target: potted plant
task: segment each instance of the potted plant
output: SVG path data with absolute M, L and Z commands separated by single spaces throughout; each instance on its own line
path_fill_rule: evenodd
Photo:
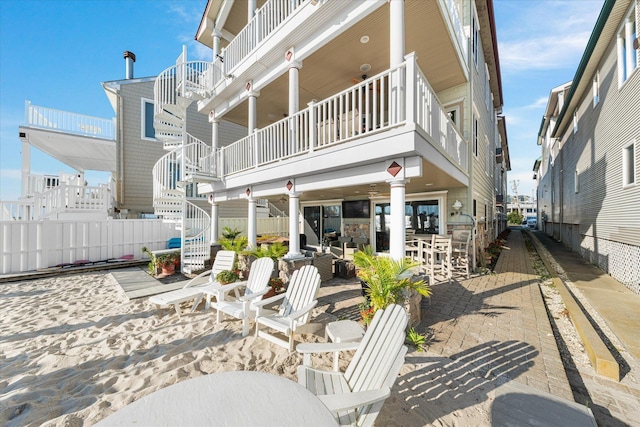
M 278 277 L 273 277 L 269 279 L 269 283 L 268 283 L 271 288 L 263 297 L 263 299 L 266 299 L 276 295 L 284 291 L 285 285 L 284 287 L 284 283 L 282 279 Z
M 353 262 L 358 269 L 357 276 L 364 282 L 367 299 L 372 315 L 379 309 L 383 309 L 394 303 L 403 304 L 406 298 L 407 291 L 413 290 L 425 297 L 430 296 L 431 292 L 429 287 L 424 280 L 413 280 L 412 268 L 417 267 L 418 263 L 405 258 L 398 261 L 386 256 L 375 256 L 371 246 L 366 246 L 363 250 L 355 253 Z
M 216 275 L 216 281 L 221 284 L 228 284 L 236 282 L 239 278 L 239 273 L 235 270 L 223 270 Z
M 162 274 L 167 275 L 171 275 L 175 273 L 176 264 L 180 259 L 179 252 L 170 252 L 172 253 L 161 254 L 155 257 L 155 265 L 161 269 Z

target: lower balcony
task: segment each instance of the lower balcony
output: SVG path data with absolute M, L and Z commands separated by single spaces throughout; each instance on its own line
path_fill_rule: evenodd
M 308 107 L 223 148 L 212 158 L 222 182 L 212 185 L 216 192 L 238 188 L 283 177 L 309 175 L 340 169 L 359 167 L 394 158 L 415 158 L 420 164 L 415 176 L 422 176 L 424 170 L 429 170 L 432 179 L 438 174 L 441 188 L 465 186 L 467 182 L 468 144 L 441 105 L 429 83 L 416 63 L 414 55 L 410 54 L 404 63 L 365 80 L 327 99 L 310 103 Z

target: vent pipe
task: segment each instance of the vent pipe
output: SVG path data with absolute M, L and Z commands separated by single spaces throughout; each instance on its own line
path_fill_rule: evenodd
M 126 65 L 126 79 L 133 79 L 133 63 L 134 63 L 136 59 L 135 54 L 129 51 L 125 51 L 123 55 L 125 59 Z

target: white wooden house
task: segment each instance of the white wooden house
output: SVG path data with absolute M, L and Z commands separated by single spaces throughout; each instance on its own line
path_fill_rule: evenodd
M 640 163 L 640 42 L 637 31 L 640 20 L 640 2 L 636 0 L 606 0 L 594 28 L 573 80 L 552 90 L 538 136 L 542 152 L 540 160 L 534 167 L 538 178 L 538 223 L 541 230 L 561 241 L 634 291 L 640 294 L 640 219 L 637 208 L 640 203 L 639 167 Z
M 229 202 L 240 200 L 246 203 L 249 244 L 256 245 L 256 200 L 266 199 L 278 206 L 286 205 L 291 218 L 289 226 L 289 258 L 301 257 L 301 242 L 320 244 L 326 234 L 336 233 L 345 238 L 357 239 L 397 258 L 404 256 L 405 232 L 446 234 L 456 227 L 475 227 L 474 243 L 481 249 L 494 238 L 503 209 L 508 161 L 506 126 L 501 113 L 503 101 L 492 0 L 393 0 L 341 1 L 325 0 L 255 1 L 209 0 L 196 33 L 196 40 L 211 49 L 211 61 L 188 61 L 185 52 L 157 78 L 155 86 L 156 135 L 172 153 L 155 166 L 161 173 L 154 176 L 154 204 L 157 214 L 191 224 L 203 233 L 195 241 L 217 240 L 220 211 Z M 212 124 L 211 141 L 195 141 L 184 128 L 187 107 L 194 105 Z M 185 202 L 180 182 L 196 182 L 200 192 L 210 194 L 212 209 L 199 211 Z M 225 120 L 246 128 L 246 134 L 229 144 L 221 140 L 220 123 Z M 179 179 L 171 174 L 171 165 L 182 162 Z M 462 202 L 461 215 L 451 208 L 455 201 Z M 437 219 L 427 228 L 424 218 L 431 214 Z

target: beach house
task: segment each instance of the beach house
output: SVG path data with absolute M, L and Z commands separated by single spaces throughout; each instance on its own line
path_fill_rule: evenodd
M 182 229 L 198 229 L 198 238 L 185 238 L 184 244 L 218 240 L 220 212 L 227 203 L 240 200 L 245 203 L 249 244 L 256 245 L 257 201 L 265 199 L 289 213 L 289 259 L 301 257 L 306 246 L 369 244 L 378 252 L 387 252 L 397 259 L 405 255 L 406 234 L 452 234 L 458 229 L 471 228 L 476 249 L 480 252 L 505 225 L 504 208 L 509 160 L 493 6 L 492 0 L 393 0 L 339 1 L 325 0 L 255 1 L 209 0 L 196 31 L 196 40 L 211 50 L 210 60 L 189 61 L 185 50 L 156 80 L 154 97 L 156 138 L 172 149 L 156 164 L 153 184 L 155 214 L 185 223 Z M 211 123 L 211 139 L 195 141 L 184 126 L 190 119 L 192 106 Z M 194 183 L 200 194 L 208 194 L 211 209 L 198 210 L 185 199 L 184 183 Z M 222 139 L 222 120 L 243 128 L 243 135 L 228 143 Z
M 640 43 L 637 30 L 640 19 L 640 2 L 636 0 L 606 0 L 604 4 L 577 70 L 572 81 L 551 90 L 547 108 L 538 135 L 538 143 L 541 147 L 541 157 L 533 167 L 537 175 L 538 209 L 538 223 L 541 230 L 561 241 L 634 291 L 640 294 L 640 222 L 637 207 L 640 202 L 639 168 L 640 162 Z

